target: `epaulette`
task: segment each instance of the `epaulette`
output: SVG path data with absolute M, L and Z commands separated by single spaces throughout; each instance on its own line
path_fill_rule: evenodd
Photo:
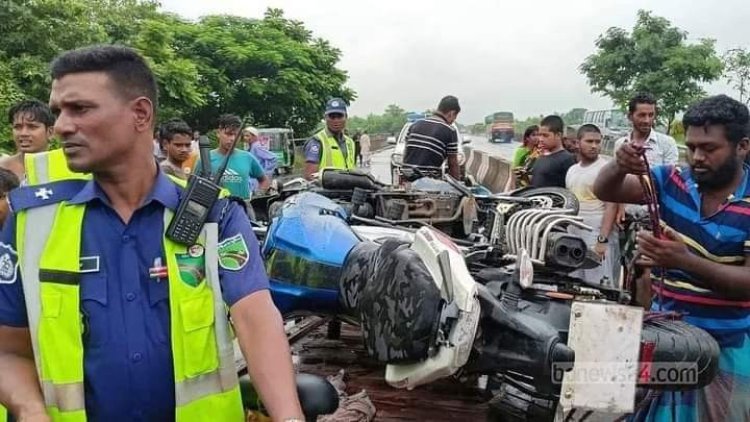
M 88 182 L 87 180 L 63 180 L 54 182 L 20 187 L 11 191 L 8 197 L 10 208 L 15 213 L 33 208 L 69 200 L 79 193 Z

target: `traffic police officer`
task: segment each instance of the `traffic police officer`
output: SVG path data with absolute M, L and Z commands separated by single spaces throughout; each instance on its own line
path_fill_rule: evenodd
M 10 193 L 12 211 L 0 239 L 0 400 L 19 420 L 79 422 L 90 420 L 244 421 L 230 334 L 235 332 L 265 406 L 275 420 L 302 420 L 289 349 L 278 312 L 271 299 L 257 241 L 241 208 L 224 199 L 212 208 L 198 242 L 190 246 L 177 244 L 163 235 L 184 194 L 183 185 L 160 172 L 151 154 L 151 134 L 154 126 L 157 95 L 156 80 L 142 57 L 128 48 L 108 46 L 87 48 L 64 53 L 53 63 L 50 105 L 59 115 L 55 125 L 70 170 L 92 175 L 71 179 L 55 154 L 40 154 L 28 169 L 30 185 Z M 232 319 L 232 331 L 226 316 L 227 306 Z
M 305 164 L 304 177 L 308 180 L 312 180 L 314 174 L 324 168 L 347 169 L 355 169 L 356 163 L 355 142 L 344 133 L 347 119 L 347 112 L 346 103 L 341 98 L 335 98 L 327 101 L 325 113 L 326 128 L 319 132 L 306 142 L 304 149 Z

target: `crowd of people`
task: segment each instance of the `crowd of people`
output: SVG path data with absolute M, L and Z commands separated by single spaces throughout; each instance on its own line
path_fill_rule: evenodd
M 279 314 L 272 302 L 258 246 L 247 217 L 234 201 L 222 199 L 209 212 L 207 227 L 195 245 L 179 245 L 164 234 L 181 199 L 185 180 L 192 173 L 216 172 L 227 161 L 221 184 L 231 196 L 247 200 L 254 192 L 270 190 L 277 158 L 259 143 L 259 130 L 232 114 L 220 115 L 216 125 L 217 147 L 208 152 L 210 163 L 201 163 L 202 136 L 182 120 L 172 119 L 155 126 L 158 97 L 154 74 L 139 53 L 123 47 L 97 46 L 66 52 L 53 61 L 50 105 L 31 99 L 12 106 L 8 117 L 18 151 L 0 162 L 0 216 L 5 224 L 0 240 L 0 402 L 22 421 L 99 419 L 174 420 L 209 411 L 219 420 L 236 420 L 242 408 L 235 374 L 221 373 L 224 357 L 215 351 L 226 349 L 227 308 L 255 385 L 274 420 L 299 421 L 303 419 L 295 391 L 291 358 Z M 750 114 L 744 104 L 723 95 L 706 98 L 691 106 L 684 115 L 686 163 L 679 163 L 675 139 L 655 131 L 656 100 L 648 95 L 636 95 L 627 108 L 633 131 L 616 142 L 614 159 L 601 157 L 602 133 L 596 125 L 584 124 L 572 135 L 559 116 L 548 116 L 526 131 L 513 159 L 514 172 L 507 189 L 524 186 L 568 188 L 579 199 L 582 220 L 595 230 L 577 232 L 602 259 L 602 266 L 577 273 L 589 282 L 615 285 L 619 279 L 618 225 L 625 214 L 642 212 L 645 199 L 644 181 L 650 181 L 658 196 L 662 237 L 646 231 L 638 234 L 637 264 L 645 270 L 637 283 L 650 293 L 642 306 L 682 313 L 686 321 L 710 332 L 722 347 L 718 378 L 706 388 L 655 397 L 637 418 L 669 421 L 677 408 L 677 420 L 743 421 L 750 412 L 750 166 Z M 429 173 L 446 165 L 449 174 L 459 179 L 458 136 L 454 123 L 461 110 L 457 97 L 443 97 L 434 115 L 411 125 L 406 136 L 403 165 Z M 336 97 L 325 104 L 325 126 L 305 143 L 303 176 L 310 180 L 323 168 L 352 169 L 371 165 L 369 134 L 346 135 L 347 104 Z M 218 251 L 218 263 L 207 263 L 206 249 Z M 55 136 L 63 148 L 48 151 Z M 233 260 L 220 259 L 231 252 Z
M 213 175 L 219 170 L 224 160 L 228 158 L 226 168 L 220 183 L 231 195 L 248 201 L 254 192 L 265 191 L 271 187 L 271 182 L 278 163 L 277 157 L 267 149 L 260 145 L 258 128 L 250 126 L 242 128 L 242 121 L 238 115 L 224 114 L 219 117 L 216 129 L 217 147 L 209 152 L 210 166 L 206 169 Z M 179 119 L 171 119 L 161 124 L 154 134 L 154 155 L 165 173 L 184 180 L 193 172 L 201 174 L 204 168 L 200 160 L 200 132 L 192 130 L 187 123 Z
M 608 160 L 602 156 L 603 133 L 595 124 L 583 124 L 575 131 L 571 131 L 559 116 L 546 116 L 539 125 L 526 128 L 521 145 L 515 151 L 511 165 L 512 169 L 506 191 L 527 186 L 536 187 L 563 187 L 574 193 L 580 204 L 579 214 L 593 230 L 570 229 L 586 240 L 588 245 L 602 260 L 601 266 L 592 270 L 580 271 L 577 275 L 592 283 L 620 287 L 621 265 L 620 259 L 621 233 L 624 229 L 625 211 L 636 216 L 644 207 L 601 201 L 593 192 L 594 181 Z M 651 166 L 678 165 L 678 148 L 675 139 L 654 129 L 657 118 L 657 101 L 653 96 L 646 94 L 637 94 L 628 103 L 628 115 L 632 128 L 631 132 L 615 141 L 614 152 L 627 143 L 641 145 L 645 150 L 645 157 Z

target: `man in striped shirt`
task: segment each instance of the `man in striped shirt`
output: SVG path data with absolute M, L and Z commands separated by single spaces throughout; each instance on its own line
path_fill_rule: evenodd
M 639 420 L 698 420 L 727 421 L 746 420 L 750 412 L 750 167 L 743 164 L 750 149 L 750 141 L 746 130 L 750 117 L 747 106 L 726 96 L 720 95 L 703 100 L 692 106 L 683 117 L 688 150 L 686 167 L 660 166 L 651 170 L 659 200 L 660 218 L 666 234 L 660 239 L 644 232 L 638 234 L 639 265 L 653 268 L 653 288 L 658 294 L 651 308 L 684 313 L 684 320 L 705 330 L 714 336 L 721 348 L 718 376 L 704 389 L 663 394 L 635 418 Z M 643 191 L 636 175 L 644 174 L 645 166 L 638 153 L 643 144 L 625 144 L 616 154 L 616 158 L 601 171 L 595 183 L 594 192 L 601 200 L 634 203 L 643 203 Z M 663 275 L 657 268 L 664 268 L 664 284 L 655 282 Z
M 441 175 L 442 164 L 447 160 L 449 174 L 456 179 L 460 178 L 460 173 L 457 155 L 458 151 L 458 135 L 456 129 L 453 125 L 461 109 L 457 98 L 453 96 L 446 96 L 440 101 L 437 111 L 433 116 L 416 122 L 409 127 L 406 137 L 403 164 L 406 168 L 414 168 L 424 175 Z

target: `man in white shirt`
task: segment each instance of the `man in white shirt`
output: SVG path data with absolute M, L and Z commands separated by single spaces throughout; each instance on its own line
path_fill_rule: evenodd
M 600 171 L 608 161 L 600 155 L 602 138 L 600 129 L 592 124 L 585 124 L 580 127 L 577 133 L 578 156 L 579 162 L 568 169 L 565 180 L 565 187 L 576 195 L 580 205 L 579 216 L 583 218 L 584 223 L 592 227 L 591 231 L 571 227 L 568 231 L 583 238 L 589 248 L 593 250 L 601 258 L 601 266 L 592 269 L 578 270 L 572 274 L 590 283 L 598 284 L 610 287 L 616 287 L 615 269 L 618 264 L 619 252 L 616 233 L 614 229 L 617 210 L 617 204 L 599 200 L 593 193 L 593 185 Z
M 663 165 L 677 165 L 679 156 L 676 141 L 671 136 L 657 132 L 653 128 L 657 116 L 656 99 L 648 94 L 636 94 L 630 101 L 628 107 L 628 118 L 633 126 L 630 134 L 617 140 L 614 149 L 615 153 L 625 142 L 647 146 L 645 154 L 651 168 Z M 635 215 L 646 212 L 645 206 L 629 204 L 628 205 L 620 204 L 616 220 L 622 228 L 626 213 Z M 636 282 L 640 287 L 647 283 L 644 277 Z M 619 270 L 615 274 L 619 279 Z
M 628 108 L 628 118 L 632 125 L 632 130 L 630 134 L 617 140 L 614 149 L 616 151 L 626 142 L 632 142 L 638 144 L 645 144 L 647 147 L 646 156 L 651 167 L 662 165 L 673 165 L 678 163 L 678 151 L 676 141 L 671 136 L 657 132 L 653 128 L 657 114 L 656 105 L 656 101 L 650 94 L 638 94 L 630 100 Z
M 628 107 L 628 118 L 633 126 L 630 134 L 617 140 L 614 149 L 614 153 L 626 142 L 642 145 L 646 145 L 646 157 L 651 168 L 662 165 L 676 165 L 678 161 L 678 151 L 676 141 L 671 136 L 657 132 L 653 128 L 657 114 L 656 107 L 656 100 L 650 94 L 637 94 L 630 101 Z M 620 205 L 617 220 L 621 225 L 625 219 L 625 211 L 634 214 L 645 208 L 638 205 Z

